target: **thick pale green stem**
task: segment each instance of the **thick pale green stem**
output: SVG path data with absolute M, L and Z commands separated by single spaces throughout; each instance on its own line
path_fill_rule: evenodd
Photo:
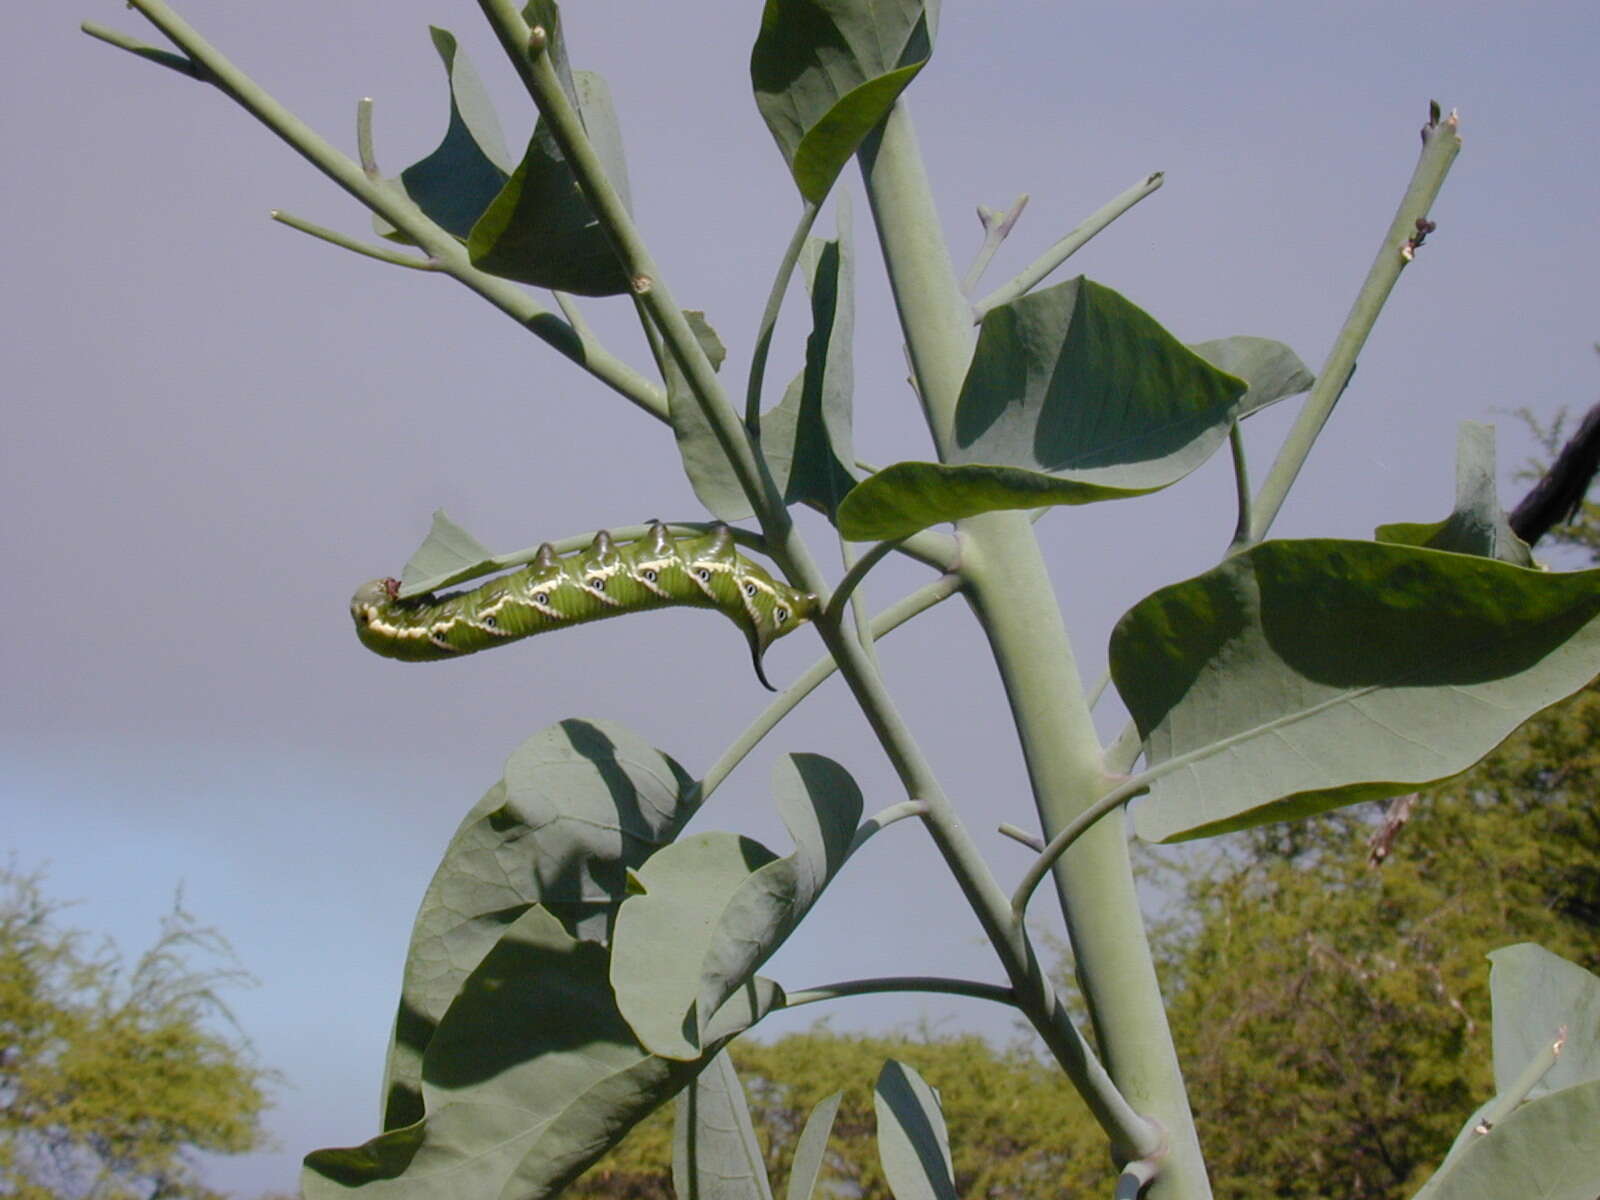
M 1160 1173 L 1148 1194 L 1168 1200 L 1209 1197 L 1209 1187 L 1144 931 L 1121 820 L 1108 819 L 1087 830 L 1053 868 L 1096 1034 L 1119 1092 L 1138 1112 L 1165 1127 Z M 1053 838 L 1111 789 L 1057 602 L 1026 514 L 996 512 L 961 522 L 962 574 L 992 646 L 1012 705 L 1046 839 Z M 863 174 L 925 412 L 942 455 L 948 451 L 955 410 L 974 342 L 974 330 L 943 243 L 911 125 L 901 102 L 862 153 Z M 1125 1142 L 1113 1147 L 1122 1163 L 1151 1153 Z
M 1086 829 L 1052 867 L 1082 989 L 1104 1061 L 1120 1091 L 1139 1112 L 1163 1126 L 1169 1140 L 1159 1173 L 1147 1195 L 1164 1199 L 1209 1197 L 1209 1186 L 1134 887 L 1124 822 L 1113 815 Z M 964 553 L 962 574 L 990 643 L 1008 695 L 1046 839 L 1053 841 L 1111 790 L 1058 604 L 1030 525 L 1022 514 L 996 513 L 963 521 Z
M 949 451 L 957 401 L 975 340 L 970 309 L 960 291 L 905 104 L 897 102 L 881 128 L 861 146 L 860 161 L 871 209 L 903 330 L 919 397 L 941 458 Z

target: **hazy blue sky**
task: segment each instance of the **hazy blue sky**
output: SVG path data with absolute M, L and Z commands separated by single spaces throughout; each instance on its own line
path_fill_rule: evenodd
M 374 1133 L 381 1060 L 412 915 L 446 837 L 523 737 L 567 715 L 609 716 L 701 771 L 764 701 L 736 632 L 714 616 L 685 610 L 579 630 L 451 664 L 409 667 L 370 656 L 352 635 L 344 605 L 357 582 L 400 569 L 440 505 L 490 545 L 507 550 L 605 525 L 703 515 L 678 472 L 671 436 L 450 282 L 357 259 L 266 220 L 273 207 L 362 234 L 366 215 L 221 95 L 79 35 L 82 17 L 144 34 L 138 16 L 112 0 L 8 4 L 0 209 L 11 232 L 0 328 L 8 390 L 0 449 L 5 633 L 0 636 L 0 847 L 49 872 L 77 922 L 140 949 L 181 881 L 190 908 L 225 931 L 262 986 L 233 997 L 240 1022 L 286 1080 L 271 1120 L 282 1150 L 214 1168 L 219 1187 L 290 1189 L 301 1153 Z M 1533 443 L 1508 410 L 1584 409 L 1597 392 L 1600 8 L 1590 3 L 963 4 L 948 0 L 936 55 L 910 97 L 958 264 L 977 247 L 973 205 L 1033 201 L 990 276 L 997 283 L 1106 199 L 1155 169 L 1168 183 L 1070 264 L 1142 304 L 1186 341 L 1246 333 L 1282 338 L 1319 366 L 1410 174 L 1429 98 L 1460 108 L 1465 146 L 1434 214 L 1440 227 L 1404 278 L 1276 533 L 1366 537 L 1379 521 L 1436 519 L 1449 508 L 1456 422 L 1498 421 L 1505 496 Z M 755 0 L 677 5 L 598 1 L 566 7 L 573 59 L 609 77 L 628 147 L 635 209 L 678 299 L 706 311 L 731 348 L 735 380 L 798 202 L 749 95 L 746 61 L 761 7 Z M 392 174 L 433 147 L 445 123 L 442 77 L 425 26 L 453 28 L 491 85 L 513 146 L 532 119 L 475 6 L 462 0 L 278 0 L 273 5 L 183 0 L 184 16 L 320 131 L 351 150 L 356 99 L 375 96 L 379 159 Z M 976 930 L 918 830 L 904 824 L 859 856 L 769 972 L 791 987 L 862 974 L 935 972 L 997 978 Z M 973 624 L 951 603 L 883 644 L 889 681 L 1005 879 L 1024 868 L 1026 852 L 991 833 L 998 821 L 1032 822 L 1001 694 Z M 1151 588 L 1210 566 L 1232 530 L 1231 478 L 1220 458 L 1162 496 L 1057 515 L 1041 526 L 1086 675 L 1099 674 L 1109 624 Z M 858 774 L 872 808 L 900 797 L 840 687 L 828 686 L 794 716 L 698 820 L 784 844 L 765 792 L 772 756 L 785 748 L 831 753 Z M 857 448 L 873 462 L 925 455 L 862 204 Z M 839 1027 L 929 1019 L 1006 1036 L 1004 1012 L 917 999 L 836 1006 Z M 614 349 L 641 369 L 648 361 L 625 300 L 584 305 Z M 818 650 L 810 634 L 785 640 L 767 660 L 774 680 L 791 679 Z M 1271 412 L 1248 430 L 1259 478 L 1290 413 Z M 799 362 L 799 318 L 783 326 L 769 380 L 781 387 Z M 873 577 L 872 600 L 885 604 L 926 574 L 900 566 Z M 770 1024 L 794 1029 L 823 1014 L 815 1007 Z

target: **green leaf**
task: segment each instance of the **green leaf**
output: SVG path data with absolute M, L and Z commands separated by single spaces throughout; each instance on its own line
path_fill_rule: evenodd
M 794 1151 L 786 1200 L 811 1200 L 825 1162 L 828 1140 L 843 1097 L 843 1091 L 836 1091 L 816 1104 L 809 1114 Z
M 1578 690 L 1600 671 L 1600 570 L 1555 575 L 1461 555 L 1367 542 L 1308 540 L 1262 543 L 1196 578 L 1160 590 L 1136 605 L 1118 624 L 1111 639 L 1111 673 L 1144 738 L 1145 761 L 1158 776 L 1135 811 L 1135 828 L 1147 840 L 1170 841 L 1210 835 L 1409 791 L 1464 771 L 1538 710 Z
M 503 776 L 467 815 L 453 837 L 423 898 L 408 950 L 401 999 L 386 1068 L 386 1129 L 407 1125 L 421 1118 L 421 1061 L 442 1016 L 468 976 L 513 920 L 538 903 L 579 936 L 599 941 L 626 891 L 627 873 L 676 836 L 699 802 L 693 781 L 679 765 L 624 728 L 611 723 L 568 719 L 529 738 L 509 757 Z
M 478 76 L 452 34 L 442 28 L 430 27 L 431 39 L 444 64 L 451 97 L 449 125 L 441 143 L 431 154 L 401 172 L 400 181 L 406 193 L 431 220 L 459 238 L 466 239 L 474 223 L 501 190 L 514 167 L 495 112 Z M 408 240 L 385 224 L 382 231 L 398 240 Z
M 521 163 L 470 231 L 468 249 L 473 265 L 494 275 L 579 295 L 606 296 L 629 291 L 628 277 L 543 120 L 535 128 Z M 619 129 L 607 86 L 597 73 L 573 72 L 573 100 L 607 177 L 628 204 L 628 183 Z
M 1108 488 L 1107 496 L 1137 494 L 1171 485 L 1196 468 L 1221 445 L 1239 414 L 1247 383 L 1219 370 L 1179 342 L 1146 313 L 1110 289 L 1080 277 L 998 307 L 986 315 L 956 409 L 954 462 L 1000 465 L 1053 473 L 1076 482 Z
M 796 754 L 779 759 L 773 775 L 778 809 L 797 846 L 794 854 L 781 859 L 757 841 L 730 833 L 710 832 L 687 838 L 659 851 L 636 873 L 646 892 L 627 898 L 618 914 L 614 934 L 614 980 L 620 1008 L 644 1045 L 660 1055 L 683 1059 L 698 1057 L 705 1043 L 707 1020 L 791 934 L 844 859 L 864 806 L 859 789 L 844 767 L 820 755 Z
M 850 208 L 846 191 L 837 200 L 838 238 L 833 240 L 808 239 L 800 260 L 811 301 L 812 331 L 807 340 L 805 365 L 787 389 L 781 402 L 761 418 L 762 450 L 786 503 L 812 503 L 831 516 L 855 483 L 852 424 L 854 256 L 850 236 Z
M 728 1038 L 757 1019 L 781 997 L 770 984 L 754 985 L 734 998 L 719 1017 L 716 1039 L 703 1058 L 685 1063 L 654 1057 L 639 1045 L 619 1013 L 608 980 L 609 952 L 597 943 L 574 940 L 555 917 L 536 905 L 516 918 L 465 981 L 430 1042 L 421 1067 L 426 1117 L 358 1147 L 317 1151 L 307 1157 L 301 1183 L 306 1200 L 330 1200 L 358 1187 L 369 1200 L 436 1200 L 437 1196 L 542 1198 L 553 1196 L 625 1136 L 629 1129 L 694 1078 Z
M 1282 399 L 1308 391 L 1316 379 L 1299 357 L 1288 346 L 1274 340 L 1251 336 L 1235 336 L 1189 345 L 1191 350 L 1222 371 L 1247 382 L 1248 390 L 1240 404 L 1239 417 L 1243 418 Z
M 860 541 L 900 539 L 936 523 L 956 520 L 986 512 L 1058 505 L 1075 505 L 1142 494 L 1143 491 L 1114 488 L 1011 467 L 981 464 L 951 465 L 927 462 L 901 462 L 882 469 L 856 486 L 839 506 L 838 527 L 844 538 Z
M 1455 511 L 1443 521 L 1425 524 L 1399 523 L 1377 527 L 1376 540 L 1498 559 L 1521 567 L 1534 565 L 1530 547 L 1516 535 L 1499 503 L 1495 477 L 1494 427 L 1473 422 L 1462 422 L 1458 434 Z
M 434 512 L 430 532 L 402 570 L 400 594 L 402 598 L 420 595 L 497 569 L 495 554 L 463 528 L 451 521 L 441 508 Z
M 947 1134 L 938 1096 L 914 1069 L 891 1058 L 882 1068 L 875 1087 L 874 1106 L 877 1118 L 879 1156 L 889 1187 L 897 1200 L 957 1200 Z
M 1600 1192 L 1600 1079 L 1542 1096 L 1519 1107 L 1492 1129 L 1472 1140 L 1417 1193 L 1416 1200 L 1485 1200 L 1489 1198 L 1515 1197 L 1519 1200 L 1593 1200 Z
M 1564 1028 L 1567 1040 L 1556 1062 L 1529 1094 L 1530 1098 L 1600 1079 L 1600 977 L 1532 943 L 1522 943 L 1490 952 L 1494 1063 L 1497 1091 L 1506 1091 L 1535 1056 L 1545 1050 Z
M 767 0 L 750 64 L 757 106 L 780 148 L 803 198 L 820 204 L 845 164 L 929 59 L 937 27 L 938 0 Z
M 852 355 L 854 263 L 849 236 L 849 207 L 846 193 L 839 200 L 839 239 L 809 239 L 800 258 L 811 300 L 813 327 L 807 343 L 805 366 L 786 391 L 784 399 L 761 417 L 761 450 L 786 503 L 814 503 L 830 515 L 855 482 L 852 431 Z M 684 468 L 698 499 L 720 520 L 733 522 L 749 518 L 753 511 L 709 423 L 675 363 L 668 359 L 663 365 L 672 422 Z
M 773 1200 L 761 1150 L 741 1083 L 726 1049 L 718 1053 L 690 1086 L 679 1092 L 674 1132 L 673 1179 L 676 1196 L 683 1200 Z

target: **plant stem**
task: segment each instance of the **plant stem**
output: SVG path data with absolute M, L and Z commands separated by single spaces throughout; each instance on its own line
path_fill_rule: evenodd
M 973 305 L 974 321 L 980 321 L 990 311 L 1024 295 L 1117 218 L 1160 187 L 1164 180 L 1163 172 L 1155 172 L 1141 180 L 1107 203 L 1055 244 L 1014 278 Z
M 818 204 L 806 200 L 799 221 L 787 246 L 772 284 L 753 348 L 746 390 L 745 424 L 752 436 L 758 436 L 764 373 L 777 320 L 796 265 L 820 209 Z
M 1108 792 L 1078 815 L 1040 851 L 1040 855 L 1029 868 L 1013 893 L 1012 907 L 1019 920 L 1024 916 L 1028 900 L 1045 875 L 1079 837 L 1101 819 L 1148 789 L 1150 783 L 1141 777 L 1130 780 Z
M 1166 1158 L 1153 1194 L 1167 1199 L 1209 1196 L 1209 1187 L 1142 924 L 1121 822 L 1102 822 L 1090 829 L 1055 866 L 1055 876 L 1100 1045 L 1121 1091 L 1110 1093 L 1155 1121 L 1139 1120 L 1136 1140 L 1106 1124 L 1120 1164 L 1146 1157 L 1166 1146 Z M 990 513 L 961 522 L 962 575 L 1000 667 L 1024 750 L 1044 831 L 1052 838 L 1113 786 L 1100 768 L 1100 752 L 1056 599 L 1026 513 Z M 947 455 L 955 408 L 974 344 L 973 327 L 941 237 L 903 98 L 861 152 L 864 179 L 920 394 L 936 445 Z M 1037 966 L 1008 903 L 1008 919 L 984 925 L 992 940 L 1015 938 Z M 1065 1058 L 1062 1064 L 1082 1091 L 1082 1073 Z M 983 921 L 987 896 L 973 896 L 972 905 Z M 1025 1013 L 1028 995 L 1012 976 Z M 1085 1092 L 1092 1109 L 1104 1097 Z
M 886 541 L 875 544 L 850 566 L 827 601 L 826 610 L 832 617 L 837 618 L 841 615 L 844 604 L 850 598 L 871 568 L 898 547 L 898 541 Z
M 805 1004 L 852 996 L 883 993 L 922 992 L 964 996 L 987 1000 L 1011 1006 L 1016 1004 L 1015 994 L 1009 987 L 976 981 L 939 977 L 908 976 L 870 978 L 838 982 L 786 993 L 784 1007 L 790 1008 Z
M 881 126 L 864 141 L 858 155 L 873 217 L 903 331 L 918 396 L 941 460 L 950 452 L 955 411 L 973 345 L 971 312 L 959 289 L 906 106 L 897 102 Z
M 396 184 L 371 180 L 361 166 L 334 147 L 283 106 L 206 41 L 162 0 L 127 1 L 188 56 L 195 69 L 186 73 L 215 85 L 340 187 L 401 231 L 437 264 L 440 272 L 454 278 L 644 411 L 664 423 L 669 419 L 665 391 L 542 307 L 517 284 L 474 269 L 461 243 L 429 219 Z M 90 25 L 84 31 L 140 54 L 140 50 L 105 36 L 105 31 Z
M 716 790 L 735 768 L 784 717 L 818 686 L 838 670 L 838 663 L 829 655 L 814 663 L 772 702 L 730 746 L 706 773 L 701 783 L 702 800 Z M 871 629 L 874 639 L 881 638 L 915 616 L 953 595 L 961 586 L 959 578 L 951 573 L 923 587 L 883 610 L 872 620 Z
M 1229 429 L 1229 442 L 1236 487 L 1237 507 L 1237 521 L 1229 552 L 1245 548 L 1249 545 L 1253 520 L 1253 504 L 1250 491 L 1246 454 L 1239 422 L 1235 420 Z
M 1406 191 L 1353 306 L 1256 499 L 1249 541 L 1258 542 L 1266 535 L 1313 446 L 1354 371 L 1358 357 L 1390 293 L 1412 256 L 1422 225 L 1460 148 L 1459 119 L 1454 112 L 1441 121 L 1435 116 L 1423 130 L 1423 150 Z
M 968 296 L 974 291 L 993 256 L 1014 227 L 1029 201 L 1029 194 L 1023 193 L 1018 197 L 1011 209 L 998 213 L 980 205 L 978 211 L 979 218 L 984 227 L 985 237 L 966 275 L 961 282 L 962 294 Z
M 420 271 L 436 271 L 440 268 L 432 260 L 407 256 L 399 252 L 383 247 L 372 246 L 332 230 L 279 210 L 272 210 L 270 215 L 273 220 L 313 237 L 358 254 L 393 265 Z

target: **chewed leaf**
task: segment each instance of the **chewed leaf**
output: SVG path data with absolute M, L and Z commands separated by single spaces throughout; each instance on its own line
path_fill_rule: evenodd
M 451 840 L 422 901 L 413 930 L 386 1074 L 386 1129 L 410 1124 L 421 1117 L 421 1061 L 441 1018 L 469 974 L 502 936 L 508 923 L 536 903 L 560 920 L 577 936 L 603 940 L 609 920 L 627 891 L 627 874 L 675 837 L 698 803 L 698 793 L 685 770 L 619 724 L 568 719 L 529 738 L 509 758 L 502 777 L 469 812 Z
M 803 199 L 820 204 L 847 161 L 927 61 L 931 53 L 938 20 L 938 0 L 862 0 L 848 5 L 812 0 L 767 0 L 751 61 L 751 75 L 758 108 L 783 153 Z
M 403 598 L 422 594 L 499 569 L 495 554 L 439 509 L 434 512 L 430 532 L 403 569 L 399 595 Z
M 794 853 L 782 859 L 757 841 L 729 833 L 709 832 L 689 837 L 656 853 L 637 873 L 645 893 L 628 897 L 618 914 L 614 935 L 614 979 L 620 1008 L 639 1038 L 656 1053 L 675 1058 L 697 1058 L 706 1042 L 708 1019 L 789 936 L 842 863 L 863 810 L 861 793 L 844 768 L 821 755 L 787 755 L 776 767 L 774 784 L 780 811 L 797 847 Z
M 1494 427 L 1472 422 L 1462 422 L 1458 434 L 1456 492 L 1455 508 L 1446 520 L 1430 523 L 1398 523 L 1381 526 L 1376 530 L 1376 540 L 1491 558 L 1521 566 L 1532 566 L 1533 560 L 1529 546 L 1516 535 L 1499 503 L 1495 477 Z
M 529 142 L 521 163 L 469 232 L 468 248 L 474 267 L 525 283 L 582 295 L 607 296 L 629 291 L 628 277 L 555 141 L 541 120 Z M 573 72 L 574 102 L 609 181 L 627 203 L 628 185 L 619 127 L 605 81 L 592 72 Z

